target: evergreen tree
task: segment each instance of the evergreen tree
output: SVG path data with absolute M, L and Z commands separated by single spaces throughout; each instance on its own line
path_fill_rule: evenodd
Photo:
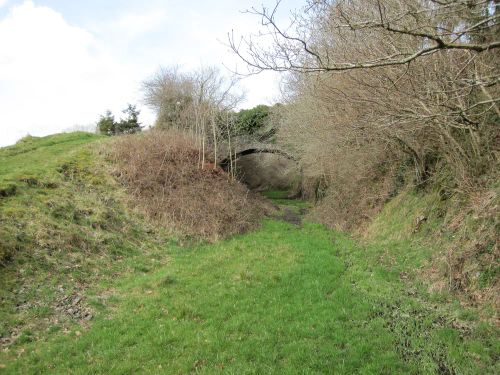
M 100 119 L 97 124 L 97 126 L 99 133 L 107 135 L 112 135 L 116 134 L 116 123 L 113 114 L 108 109 L 105 114 L 101 115 Z
M 128 104 L 128 107 L 122 112 L 128 115 L 126 119 L 121 119 L 117 125 L 117 129 L 119 134 L 130 134 L 135 133 L 141 131 L 141 125 L 138 120 L 139 113 L 141 112 L 137 109 L 135 105 Z
M 97 126 L 99 133 L 104 134 L 110 136 L 122 134 L 132 134 L 141 131 L 142 127 L 138 120 L 140 112 L 134 105 L 128 104 L 127 108 L 123 112 L 128 116 L 124 119 L 122 119 L 117 123 L 112 113 L 108 110 L 105 114 L 101 116 L 99 122 L 98 120 Z

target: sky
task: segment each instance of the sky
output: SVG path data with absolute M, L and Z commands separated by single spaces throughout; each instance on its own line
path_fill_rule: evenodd
M 26 135 L 41 136 L 69 130 L 92 129 L 101 114 L 110 109 L 118 119 L 128 103 L 136 104 L 141 111 L 140 121 L 146 126 L 154 123 L 154 113 L 142 104 L 141 83 L 163 67 L 177 65 L 184 71 L 194 70 L 202 66 L 220 66 L 223 72 L 233 69 L 244 70 L 244 64 L 227 48 L 227 33 L 233 30 L 239 36 L 258 32 L 261 19 L 243 12 L 251 7 L 272 6 L 276 0 L 84 0 L 0 0 L 0 147 L 12 144 Z M 250 108 L 258 104 L 272 104 L 279 99 L 279 74 L 268 72 L 243 79 L 240 86 L 246 93 L 246 101 L 241 104 L 241 108 Z M 290 12 L 303 6 L 304 0 L 282 0 L 279 16 L 283 23 L 289 18 Z

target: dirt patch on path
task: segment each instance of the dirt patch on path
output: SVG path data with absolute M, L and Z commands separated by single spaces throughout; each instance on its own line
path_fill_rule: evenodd
M 294 209 L 290 207 L 282 207 L 277 215 L 274 216 L 275 219 L 284 221 L 292 224 L 297 226 L 301 226 L 303 218 L 307 210 L 303 208 L 298 209 Z

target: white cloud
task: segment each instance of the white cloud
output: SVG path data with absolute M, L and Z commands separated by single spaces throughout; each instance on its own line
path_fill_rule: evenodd
M 68 25 L 60 15 L 49 8 L 41 7 L 35 7 L 31 1 L 27 1 L 23 5 L 13 8 L 7 17 L 0 24 L 0 61 L 2 61 L 2 68 L 0 72 L 0 80 L 18 82 L 38 80 L 50 80 L 57 74 L 66 77 L 72 73 L 75 63 L 89 71 L 92 70 L 92 57 L 89 53 L 93 42 L 92 35 L 84 30 Z
M 142 12 L 127 13 L 123 14 L 114 22 L 110 23 L 110 28 L 115 32 L 117 32 L 130 38 L 135 38 L 146 34 L 158 29 L 166 23 L 167 19 L 167 12 L 163 9 L 149 9 Z
M 87 30 L 68 24 L 60 14 L 47 7 L 35 6 L 32 1 L 25 1 L 23 4 L 12 8 L 4 19 L 0 21 L 0 102 L 2 106 L 2 118 L 0 124 L 0 146 L 12 143 L 28 133 L 35 135 L 51 134 L 73 126 L 76 122 L 80 124 L 89 124 L 96 121 L 99 114 L 109 108 L 115 112 L 137 98 L 136 90 L 142 73 L 112 56 L 104 46 L 99 44 L 94 35 Z
M 118 116 L 127 103 L 140 104 L 140 82 L 156 71 L 159 66 L 177 64 L 186 70 L 195 69 L 202 65 L 224 65 L 232 69 L 242 63 L 219 40 L 225 41 L 227 31 L 235 29 L 239 35 L 251 33 L 256 25 L 255 19 L 238 11 L 251 6 L 254 0 L 222 0 L 210 4 L 203 1 L 154 1 L 144 6 L 134 2 L 133 7 L 92 5 L 90 10 L 100 17 L 75 15 L 75 7 L 68 13 L 68 7 L 60 6 L 62 14 L 48 7 L 35 5 L 32 0 L 26 0 L 20 4 L 7 6 L 0 19 L 0 105 L 2 109 L 0 120 L 0 146 L 11 144 L 26 134 L 45 135 L 94 123 L 107 108 Z M 249 92 L 244 107 L 273 101 L 278 93 L 276 73 L 266 74 L 245 78 L 241 84 Z M 154 114 L 142 107 L 141 121 L 147 125 L 153 122 Z M 64 14 L 71 18 L 78 26 L 67 21 Z M 5 0 L 0 0 L 0 6 L 6 4 Z M 111 13 L 102 10 L 113 8 Z
M 6 5 L 9 0 L 0 0 L 0 8 L 1 8 Z

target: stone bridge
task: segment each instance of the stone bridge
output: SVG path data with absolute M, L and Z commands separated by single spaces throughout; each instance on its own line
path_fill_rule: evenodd
M 296 157 L 287 151 L 272 143 L 261 142 L 258 140 L 252 139 L 248 137 L 238 137 L 232 140 L 231 149 L 231 156 L 230 156 L 228 144 L 225 144 L 220 147 L 218 151 L 219 156 L 218 158 L 218 165 L 226 171 L 229 166 L 232 157 L 234 161 L 243 156 L 252 154 L 261 153 L 277 154 L 294 161 L 297 161 Z

